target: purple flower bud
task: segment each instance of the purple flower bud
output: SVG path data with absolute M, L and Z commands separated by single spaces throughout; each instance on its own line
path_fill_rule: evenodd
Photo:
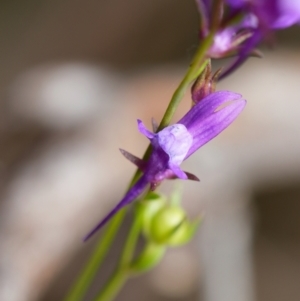
M 215 92 L 216 88 L 216 83 L 221 72 L 221 68 L 213 75 L 212 76 L 211 67 L 211 63 L 208 63 L 205 68 L 204 70 L 196 80 L 193 85 L 191 89 L 192 97 L 193 104 L 197 104 L 199 102 L 207 96 Z

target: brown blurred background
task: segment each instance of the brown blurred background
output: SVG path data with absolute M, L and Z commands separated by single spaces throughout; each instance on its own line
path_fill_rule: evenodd
M 0 301 L 61 300 L 90 253 L 97 238 L 86 244 L 81 244 L 81 238 L 121 196 L 134 170 L 118 153 L 119 146 L 141 156 L 147 142 L 137 132 L 135 120 L 141 117 L 149 126 L 151 117 L 159 119 L 198 45 L 198 14 L 193 0 L 185 1 L 156 0 L 148 1 L 127 0 L 97 1 L 0 1 L 0 240 Z M 250 59 L 241 70 L 220 84 L 219 89 L 228 89 L 242 93 L 248 101 L 248 107 L 231 128 L 197 154 L 186 166 L 201 178 L 201 184 L 186 183 L 184 205 L 190 213 L 206 211 L 206 220 L 197 238 L 188 246 L 170 250 L 159 267 L 138 279 L 131 279 L 117 300 L 128 300 L 279 301 L 283 300 L 296 301 L 300 299 L 300 157 L 300 96 L 298 79 L 300 78 L 299 27 L 279 32 L 275 50 L 266 49 L 264 60 Z M 113 268 L 128 225 L 129 218 L 116 244 L 86 299 L 90 301 Z M 189 108 L 188 94 L 177 116 Z

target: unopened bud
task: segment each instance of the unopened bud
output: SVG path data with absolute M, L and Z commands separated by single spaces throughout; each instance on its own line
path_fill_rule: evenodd
M 149 192 L 143 201 L 139 202 L 137 205 L 137 214 L 139 214 L 141 218 L 142 224 L 142 228 L 143 232 L 147 237 L 149 233 L 150 224 L 154 215 L 161 209 L 166 205 L 166 198 L 163 196 L 157 193 L 153 192 Z
M 191 222 L 187 220 L 183 222 L 180 226 L 169 239 L 168 241 L 168 245 L 173 246 L 178 246 L 183 245 L 189 242 L 194 236 L 202 220 L 198 219 L 195 221 Z
M 152 240 L 156 243 L 161 244 L 167 244 L 169 240 L 181 226 L 184 222 L 186 218 L 186 214 L 180 207 L 176 206 L 169 206 L 163 208 L 155 214 L 151 222 L 149 230 L 149 235 Z
M 207 96 L 216 91 L 216 83 L 221 72 L 221 68 L 213 75 L 212 76 L 211 67 L 211 63 L 209 62 L 203 71 L 196 80 L 191 88 L 193 105 L 197 104 L 198 103 Z
M 149 240 L 157 244 L 172 246 L 177 246 L 185 244 L 191 240 L 197 230 L 200 223 L 200 219 L 191 222 L 187 218 L 186 214 L 184 210 L 178 206 L 165 206 L 154 215 L 150 223 L 148 235 Z
M 166 249 L 166 247 L 165 246 L 154 244 L 156 243 L 149 242 L 139 256 L 134 260 L 130 266 L 130 269 L 134 272 L 143 272 L 147 271 L 151 269 L 157 264 L 158 264 L 165 253 Z

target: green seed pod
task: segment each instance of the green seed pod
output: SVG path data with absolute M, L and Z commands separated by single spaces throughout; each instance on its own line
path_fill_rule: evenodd
M 152 220 L 156 213 L 166 205 L 166 198 L 163 196 L 158 194 L 158 193 L 151 192 L 149 193 L 148 193 L 145 199 L 137 204 L 136 209 L 137 207 L 137 214 L 141 216 L 142 224 L 142 229 L 143 233 L 148 237 L 149 233 L 150 224 Z
M 166 249 L 166 247 L 149 242 L 139 256 L 134 260 L 130 266 L 130 270 L 134 272 L 143 272 L 147 271 L 151 269 L 158 264 L 165 253 Z

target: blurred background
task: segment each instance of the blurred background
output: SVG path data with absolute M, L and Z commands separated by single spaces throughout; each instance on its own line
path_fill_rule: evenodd
M 118 152 L 119 146 L 141 157 L 147 142 L 136 129 L 136 119 L 141 118 L 149 127 L 151 118 L 160 119 L 173 92 L 182 77 L 197 46 L 198 16 L 194 1 L 153 0 L 149 1 L 128 0 L 96 1 L 0 1 L 0 246 L 0 301 L 52 301 L 61 300 L 80 271 L 102 233 L 84 245 L 80 240 L 91 228 L 121 197 L 134 169 Z M 275 49 L 264 49 L 264 59 L 251 59 L 233 75 L 219 84 L 217 89 L 227 89 L 241 93 L 248 101 L 247 108 L 232 126 L 185 163 L 185 168 L 200 177 L 201 183 L 184 183 L 184 206 L 192 216 L 199 212 L 205 213 L 205 221 L 198 234 L 191 244 L 180 248 L 170 249 L 160 265 L 148 274 L 130 280 L 116 300 L 265 301 L 300 300 L 300 256 L 300 92 L 299 88 L 300 68 L 300 29 L 295 27 L 278 33 Z M 114 268 L 130 219 L 129 217 L 86 299 L 91 300 Z M 187 94 L 175 120 L 189 108 L 190 98 Z M 167 182 L 161 189 L 169 191 L 173 186 Z M 215 62 L 215 68 L 223 64 Z

